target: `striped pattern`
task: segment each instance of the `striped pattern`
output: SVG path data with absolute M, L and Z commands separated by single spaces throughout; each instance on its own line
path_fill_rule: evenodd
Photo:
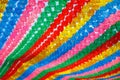
M 120 0 L 1 0 L 0 3 L 0 49 L 0 80 L 86 80 L 90 79 L 95 80 L 111 80 L 116 79 L 114 80 L 119 80 L 120 76 Z

